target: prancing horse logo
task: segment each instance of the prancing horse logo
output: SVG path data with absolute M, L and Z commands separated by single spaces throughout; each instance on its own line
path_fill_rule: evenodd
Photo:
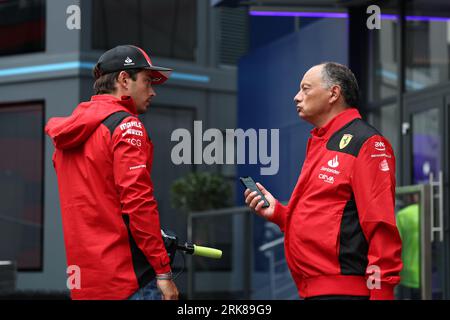
M 339 144 L 339 148 L 342 149 L 346 147 L 350 142 L 353 137 L 353 135 L 349 134 L 344 134 L 341 139 Z

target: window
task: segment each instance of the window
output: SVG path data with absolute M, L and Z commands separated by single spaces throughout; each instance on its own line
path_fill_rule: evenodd
M 398 19 L 397 1 L 389 1 L 379 5 L 383 14 L 381 21 L 381 28 L 378 30 L 372 30 L 369 32 L 370 40 L 370 45 L 369 49 L 370 55 L 369 84 L 369 94 L 368 99 L 370 104 L 376 104 L 388 98 L 396 96 L 398 88 L 398 74 L 399 74 L 397 57 L 398 53 L 397 31 L 399 26 Z
M 406 91 L 412 91 L 419 90 L 431 86 L 446 82 L 450 80 L 450 3 L 446 1 L 433 2 L 422 0 L 407 1 L 406 28 Z
M 223 7 L 214 9 L 218 12 L 216 21 L 217 27 L 217 33 L 216 38 L 219 44 L 217 49 L 218 63 L 225 65 L 236 65 L 241 57 L 246 54 L 249 40 L 248 29 L 248 17 L 247 8 L 230 8 Z
M 45 0 L 5 0 L 0 2 L 0 55 L 10 55 L 24 53 L 36 52 L 45 50 Z
M 93 4 L 93 49 L 107 50 L 118 45 L 127 44 L 133 44 L 141 47 L 149 53 L 150 57 L 157 56 L 185 60 L 195 60 L 195 55 L 197 35 L 197 25 L 196 21 L 197 13 L 197 1 L 191 0 L 131 0 L 127 1 L 111 0 L 95 0 Z
M 37 270 L 42 269 L 43 209 L 43 147 L 44 135 L 43 122 L 44 118 L 43 111 L 43 104 L 35 104 L 22 105 L 0 105 L 0 144 L 2 151 L 0 162 L 0 260 L 15 260 L 19 270 Z

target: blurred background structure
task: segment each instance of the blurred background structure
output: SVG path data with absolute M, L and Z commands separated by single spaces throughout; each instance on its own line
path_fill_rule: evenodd
M 176 232 L 181 240 L 188 239 L 224 249 L 224 260 L 211 262 L 198 258 L 188 259 L 187 269 L 176 281 L 186 298 L 211 298 L 294 299 L 298 297 L 284 260 L 282 235 L 277 227 L 250 214 L 242 205 L 242 188 L 236 178 L 249 175 L 261 182 L 280 200 L 288 200 L 301 169 L 310 126 L 298 118 L 293 101 L 303 74 L 313 65 L 326 61 L 335 61 L 349 65 L 358 79 L 362 94 L 359 108 L 362 114 L 391 141 L 397 157 L 397 184 L 406 188 L 399 189 L 398 211 L 411 205 L 410 198 L 419 201 L 416 229 L 418 245 L 419 299 L 450 299 L 449 175 L 450 69 L 450 3 L 445 0 L 374 1 L 356 0 L 150 0 L 0 0 L 0 202 L 0 280 L 0 292 L 9 292 L 13 298 L 24 292 L 40 293 L 50 298 L 66 297 L 66 265 L 56 177 L 52 164 L 53 143 L 44 134 L 44 125 L 50 117 L 69 115 L 77 104 L 90 98 L 93 93 L 92 67 L 103 52 L 119 44 L 135 44 L 148 51 L 154 64 L 174 68 L 174 73 L 166 84 L 156 88 L 157 96 L 142 119 L 155 146 L 155 156 L 152 174 L 163 226 Z M 278 174 L 270 176 L 260 176 L 260 164 L 208 164 L 176 165 L 171 162 L 171 132 L 183 127 L 193 133 L 194 120 L 202 120 L 203 129 L 216 128 L 224 132 L 228 128 L 280 129 L 280 162 Z M 230 208 L 176 209 L 171 204 L 171 189 L 176 180 L 198 172 L 219 174 L 230 187 Z M 369 29 L 367 8 L 375 3 L 381 10 L 381 29 Z M 73 4 L 80 9 L 80 30 L 74 22 Z M 398 298 L 415 298 L 403 288 L 397 294 Z M 182 271 L 183 260 L 177 257 L 175 272 Z

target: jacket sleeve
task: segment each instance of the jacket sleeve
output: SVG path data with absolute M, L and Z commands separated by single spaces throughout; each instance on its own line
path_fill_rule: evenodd
M 392 148 L 387 140 L 383 137 L 377 135 L 370 138 L 364 143 L 356 159 L 351 181 L 362 229 L 368 244 L 368 267 L 366 271 L 366 276 L 371 300 L 386 299 L 394 299 L 393 289 L 400 280 L 399 274 L 402 268 L 401 253 L 401 241 L 395 219 L 395 158 Z
M 152 163 L 153 147 L 148 137 L 143 124 L 136 117 L 127 117 L 114 131 L 112 137 L 114 178 L 116 187 L 119 195 L 122 208 L 122 214 L 129 216 L 129 226 L 131 234 L 137 245 L 144 254 L 151 265 L 157 274 L 165 273 L 170 271 L 170 261 L 162 239 L 159 216 L 157 205 L 154 195 L 153 185 L 151 180 L 150 173 Z M 125 123 L 131 124 L 124 127 Z
M 285 231 L 285 224 L 287 216 L 288 208 L 288 206 L 285 206 L 281 204 L 277 199 L 276 203 L 272 217 L 268 219 L 269 221 L 274 223 L 278 225 L 280 229 L 284 234 Z

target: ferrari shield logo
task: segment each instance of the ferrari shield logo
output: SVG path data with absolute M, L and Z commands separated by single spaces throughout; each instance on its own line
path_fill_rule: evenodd
M 339 148 L 342 149 L 346 147 L 350 142 L 353 137 L 353 135 L 349 134 L 344 134 L 341 139 L 339 144 Z

